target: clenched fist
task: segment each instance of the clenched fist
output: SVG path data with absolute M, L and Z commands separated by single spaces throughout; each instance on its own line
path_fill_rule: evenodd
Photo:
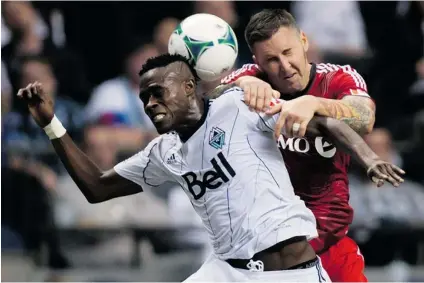
M 384 183 L 385 180 L 393 185 L 393 186 L 397 187 L 405 181 L 400 175 L 406 174 L 403 170 L 396 166 L 387 162 L 380 160 L 375 161 L 375 162 L 368 166 L 367 174 L 371 181 L 377 185 L 377 187 L 381 187 Z
M 54 116 L 54 103 L 49 94 L 46 94 L 43 88 L 41 83 L 35 82 L 30 84 L 26 87 L 19 90 L 17 94 L 18 97 L 26 102 L 29 110 L 34 119 L 38 125 L 42 128 L 46 127 L 50 123 Z

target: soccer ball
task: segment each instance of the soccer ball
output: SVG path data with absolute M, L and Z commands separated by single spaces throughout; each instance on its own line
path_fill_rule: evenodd
M 168 45 L 168 52 L 171 54 L 179 54 L 187 58 L 194 67 L 200 79 L 206 81 L 213 81 L 219 79 L 223 73 L 229 70 L 234 66 L 238 53 L 238 46 L 237 39 L 233 30 L 225 21 L 218 17 L 210 14 L 200 13 L 188 17 L 179 24 L 170 37 Z

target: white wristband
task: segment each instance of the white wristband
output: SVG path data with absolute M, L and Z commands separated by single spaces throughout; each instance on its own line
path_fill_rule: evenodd
M 44 128 L 45 133 L 46 133 L 50 140 L 60 138 L 64 135 L 65 135 L 66 131 L 62 124 L 56 116 L 55 114 L 54 116 L 50 123 L 45 127 Z

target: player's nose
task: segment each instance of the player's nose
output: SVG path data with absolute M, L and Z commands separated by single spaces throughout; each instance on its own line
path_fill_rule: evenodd
M 146 112 L 150 112 L 153 113 L 155 108 L 158 106 L 158 101 L 155 97 L 151 96 L 150 97 L 146 105 L 145 106 L 145 110 Z
M 283 55 L 280 55 L 279 58 L 280 63 L 281 67 L 281 69 L 285 72 L 289 71 L 291 69 L 291 65 L 287 57 Z

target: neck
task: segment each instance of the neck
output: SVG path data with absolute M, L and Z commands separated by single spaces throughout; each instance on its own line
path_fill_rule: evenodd
M 180 136 L 183 141 L 188 140 L 197 130 L 203 124 L 205 117 L 205 101 L 198 95 L 195 100 L 193 100 L 187 112 L 185 120 L 181 123 L 179 125 L 175 130 Z
M 308 84 L 310 80 L 310 78 L 312 66 L 310 63 L 307 63 L 307 65 L 305 75 L 302 82 L 302 91 L 305 90 L 308 85 Z

